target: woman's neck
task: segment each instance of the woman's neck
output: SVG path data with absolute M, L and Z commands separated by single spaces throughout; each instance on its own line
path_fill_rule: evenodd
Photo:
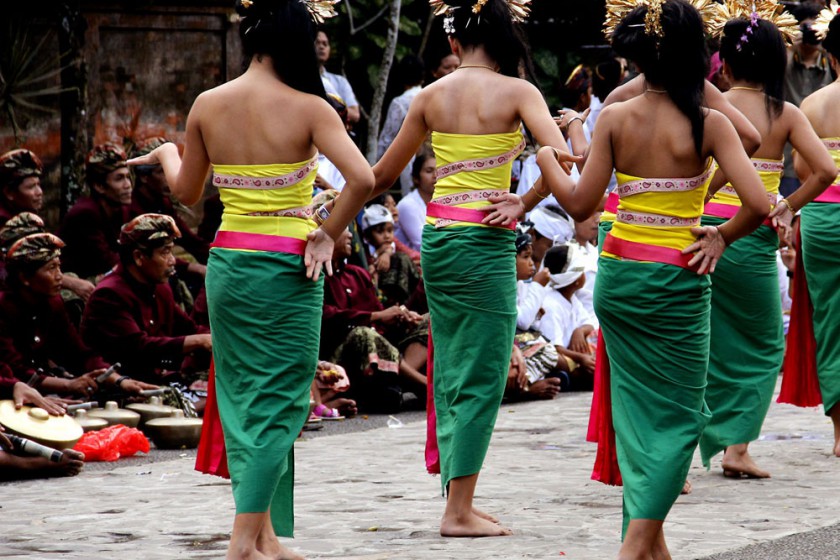
M 732 79 L 730 89 L 746 90 L 750 90 L 759 92 L 763 93 L 764 89 L 763 84 L 756 82 L 752 82 L 745 80 L 736 80 Z
M 462 50 L 461 55 L 461 62 L 460 67 L 488 67 L 492 69 L 498 69 L 499 65 L 493 58 L 488 55 L 483 46 L 478 46 L 466 50 Z
M 429 192 L 425 192 L 424 189 L 418 188 L 418 193 L 421 198 L 427 206 L 430 202 L 432 198 L 433 194 L 433 190 Z

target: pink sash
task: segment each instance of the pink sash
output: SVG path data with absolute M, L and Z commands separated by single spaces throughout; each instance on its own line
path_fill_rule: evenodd
M 635 242 L 617 238 L 608 233 L 604 243 L 603 251 L 630 260 L 655 262 L 674 265 L 690 270 L 696 271 L 697 266 L 691 267 L 688 263 L 694 256 L 682 254 L 679 250 L 670 248 Z
M 830 186 L 822 193 L 814 199 L 814 202 L 829 203 L 840 203 L 840 184 L 835 184 Z
M 605 212 L 609 212 L 615 214 L 617 213 L 620 199 L 618 192 L 614 190 L 613 192 L 609 193 L 604 209 Z
M 442 223 L 436 224 L 436 228 L 456 222 L 465 222 L 469 223 L 482 224 L 483 219 L 487 217 L 487 212 L 477 209 L 464 208 L 451 206 L 430 202 L 427 206 L 427 216 L 445 221 Z M 513 230 L 516 228 L 516 222 L 514 221 L 504 226 L 492 226 Z
M 211 247 L 220 248 L 275 252 L 294 254 L 303 256 L 307 241 L 294 238 L 262 234 L 228 231 L 219 231 Z

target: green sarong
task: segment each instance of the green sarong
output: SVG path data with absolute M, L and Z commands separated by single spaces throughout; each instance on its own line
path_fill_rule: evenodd
M 293 510 L 294 463 L 293 445 L 307 418 L 310 390 L 316 368 L 323 300 L 323 277 L 317 282 L 306 279 L 302 256 L 272 252 L 252 252 L 213 248 L 209 259 L 206 280 L 207 299 L 213 342 L 217 402 L 224 433 L 228 462 L 237 514 L 266 512 L 270 509 L 272 523 L 277 535 L 292 536 L 294 527 Z
M 825 414 L 829 414 L 832 407 L 840 401 L 840 311 L 840 242 L 840 203 L 811 203 L 802 208 L 800 228 L 802 243 L 802 254 L 808 289 L 813 307 L 813 324 L 816 343 L 816 356 L 817 370 Z
M 757 439 L 770 405 L 784 356 L 784 337 L 776 255 L 778 236 L 770 226 L 762 226 L 748 236 L 740 239 L 727 248 L 712 274 L 711 341 L 706 401 L 713 415 L 700 440 L 700 447 L 703 464 L 709 469 L 710 459 L 730 445 L 748 443 Z M 726 221 L 720 218 L 703 216 L 703 225 L 718 226 Z
M 595 292 L 595 310 L 600 322 L 610 362 L 612 410 L 618 460 L 623 481 L 624 532 L 631 519 L 664 520 L 683 487 L 697 443 L 710 415 L 704 400 L 709 347 L 710 279 L 674 265 L 607 258 L 601 258 Z
M 487 451 L 504 392 L 516 327 L 516 286 L 514 232 L 504 229 L 464 226 L 437 229 L 428 225 L 423 230 L 421 259 L 429 308 L 434 352 L 434 394 L 442 487 L 446 489 L 451 479 L 477 474 L 480 470 Z

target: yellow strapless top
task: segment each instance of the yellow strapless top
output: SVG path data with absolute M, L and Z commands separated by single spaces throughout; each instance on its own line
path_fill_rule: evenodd
M 833 184 L 840 184 L 840 137 L 830 137 L 821 139 L 831 155 L 837 168 L 838 174 Z
M 712 175 L 713 162 L 710 157 L 703 174 L 692 178 L 658 178 L 646 179 L 632 176 L 616 171 L 618 185 L 616 189 L 621 195 L 611 235 L 617 238 L 638 243 L 682 250 L 692 244 L 696 239 L 690 228 L 700 225 L 700 219 L 703 213 L 704 201 Z M 603 251 L 602 256 L 616 257 Z
M 776 194 L 778 196 L 781 179 L 784 169 L 784 160 L 773 160 L 769 159 L 753 158 L 751 160 L 768 194 L 772 200 L 771 207 L 775 206 Z M 729 182 L 712 197 L 711 202 L 741 207 L 741 203 L 740 199 Z
M 490 190 L 508 192 L 510 188 L 512 163 L 516 156 L 506 157 L 501 165 L 491 166 L 486 162 L 497 157 L 513 153 L 518 155 L 524 146 L 522 132 L 517 132 L 476 135 L 432 132 L 432 145 L 436 160 L 438 178 L 435 185 L 433 201 L 453 195 Z M 464 208 L 479 208 L 490 205 L 489 200 L 481 199 L 451 205 Z M 465 222 L 456 222 L 448 225 L 486 227 L 480 224 Z M 437 219 L 427 216 L 426 223 L 434 226 Z M 442 170 L 446 176 L 439 177 Z
M 213 165 L 213 183 L 218 187 L 224 208 L 220 230 L 280 236 L 303 239 L 318 226 L 311 218 L 312 208 L 313 185 L 317 172 L 317 156 L 309 160 L 289 164 L 240 165 Z

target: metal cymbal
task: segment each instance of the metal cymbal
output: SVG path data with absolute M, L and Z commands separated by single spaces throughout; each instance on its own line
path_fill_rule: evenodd
M 10 431 L 45 445 L 62 449 L 70 448 L 81 438 L 83 431 L 82 427 L 70 416 L 52 416 L 44 410 L 36 407 L 24 406 L 16 410 L 13 400 L 2 400 L 0 404 L 0 423 Z

